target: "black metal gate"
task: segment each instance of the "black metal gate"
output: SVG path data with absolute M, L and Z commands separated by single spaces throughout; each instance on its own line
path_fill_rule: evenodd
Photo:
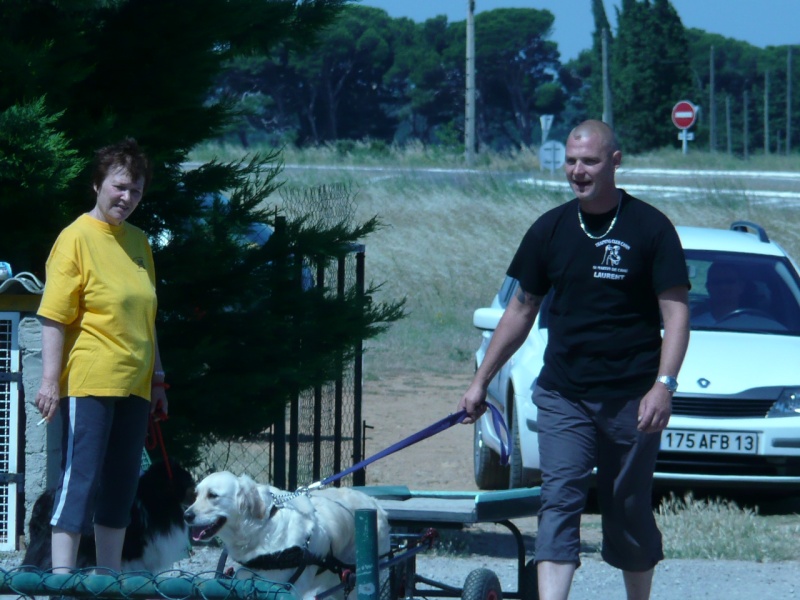
M 288 408 L 286 421 L 273 427 L 272 444 L 272 469 L 271 478 L 273 485 L 285 489 L 293 489 L 339 473 L 362 460 L 362 348 L 360 342 L 350 364 L 342 363 L 337 380 L 294 396 Z M 318 268 L 316 276 L 317 286 L 329 285 L 341 297 L 354 286 L 357 293 L 363 295 L 365 290 L 364 264 L 365 260 L 365 249 L 363 245 L 355 245 L 350 253 L 328 268 Z M 340 480 L 336 484 L 364 485 L 366 472 L 362 469 Z

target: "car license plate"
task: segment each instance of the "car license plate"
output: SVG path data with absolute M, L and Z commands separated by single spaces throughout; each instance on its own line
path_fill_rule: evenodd
M 738 454 L 758 454 L 758 434 L 754 433 L 729 431 L 700 431 L 667 429 L 662 432 L 661 441 L 661 451 L 673 451 L 707 453 Z

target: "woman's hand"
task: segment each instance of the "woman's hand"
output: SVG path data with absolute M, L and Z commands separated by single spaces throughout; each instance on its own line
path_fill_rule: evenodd
M 65 333 L 65 325 L 46 318 L 42 318 L 42 379 L 35 403 L 40 412 L 47 422 L 51 421 L 58 408 L 60 397 L 60 386 L 59 382 Z
M 59 404 L 60 398 L 59 382 L 55 381 L 43 380 L 36 397 L 35 404 L 46 421 L 49 423 L 55 414 Z
M 168 402 L 166 394 L 166 389 L 163 385 L 154 384 L 151 390 L 151 413 L 155 420 L 166 420 L 168 417 Z

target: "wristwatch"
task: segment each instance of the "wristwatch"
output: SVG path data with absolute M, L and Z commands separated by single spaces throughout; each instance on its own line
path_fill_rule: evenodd
M 676 378 L 668 375 L 663 375 L 658 377 L 657 377 L 656 381 L 661 383 L 665 385 L 670 394 L 674 394 L 678 387 L 678 382 Z

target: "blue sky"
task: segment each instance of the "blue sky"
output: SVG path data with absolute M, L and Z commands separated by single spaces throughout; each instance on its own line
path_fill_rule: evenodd
M 697 28 L 747 42 L 759 47 L 774 45 L 800 44 L 800 0 L 672 0 L 672 4 L 680 16 L 684 26 Z M 554 30 L 550 39 L 558 43 L 562 61 L 575 58 L 580 51 L 591 46 L 591 33 L 594 27 L 591 11 L 591 0 L 476 0 L 476 12 L 504 7 L 517 7 L 547 9 L 555 15 Z M 416 21 L 423 21 L 439 14 L 445 14 L 450 21 L 465 20 L 468 0 L 362 0 L 362 4 L 382 8 L 394 17 L 409 17 Z M 618 0 L 605 0 L 606 12 L 613 29 L 616 25 L 616 8 L 622 3 Z

